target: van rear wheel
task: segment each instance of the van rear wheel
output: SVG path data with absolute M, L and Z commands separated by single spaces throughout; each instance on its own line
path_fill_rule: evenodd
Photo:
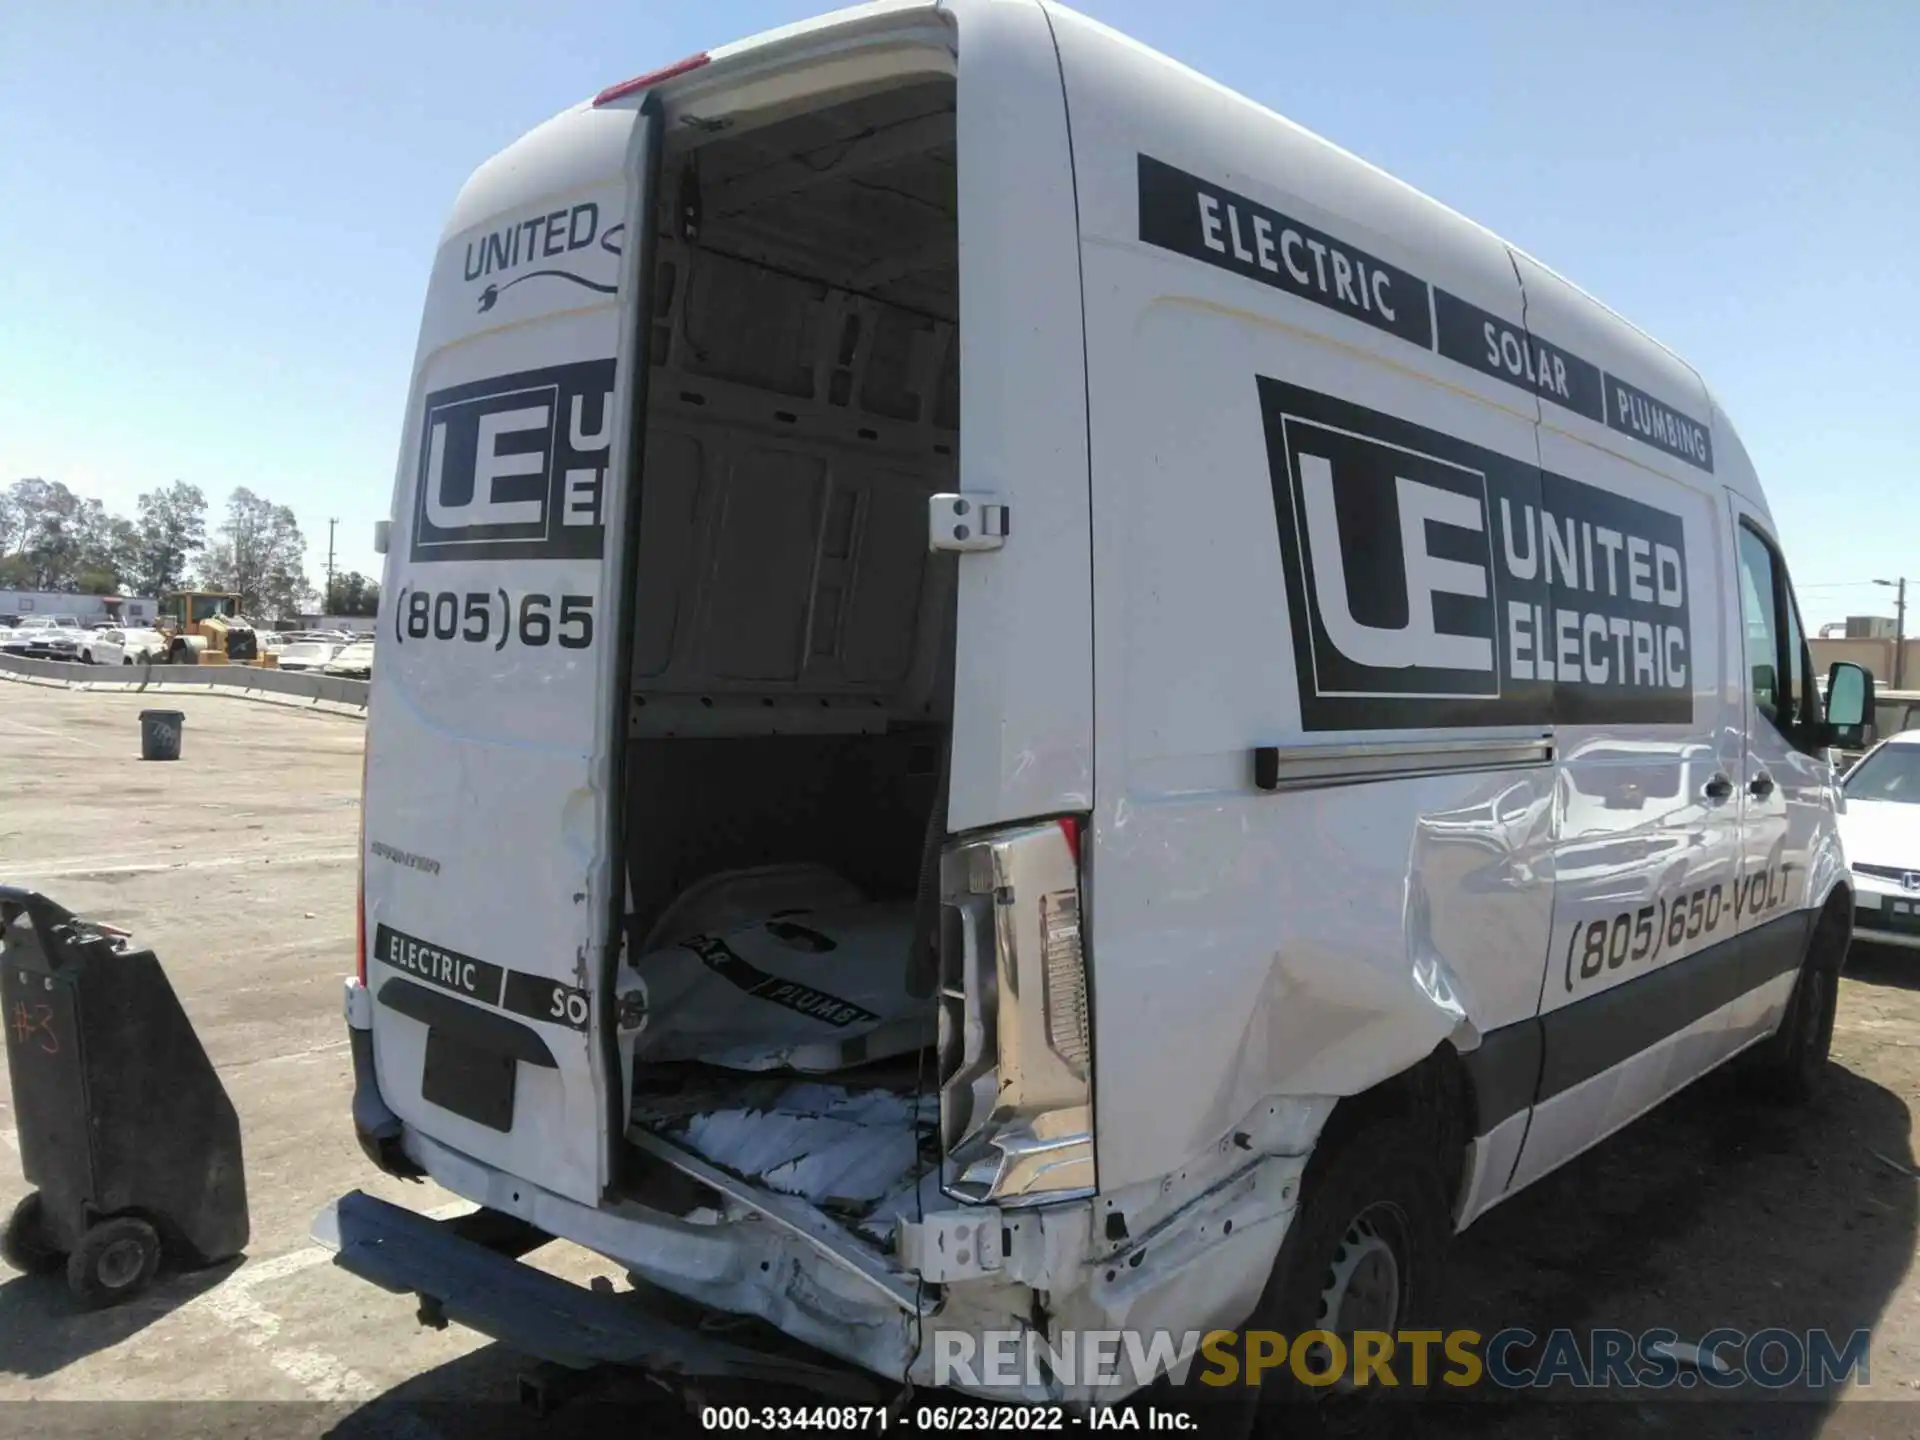
M 1748 1094 L 1761 1102 L 1782 1107 L 1805 1105 L 1815 1096 L 1828 1063 L 1837 1012 L 1838 982 L 1848 938 L 1845 923 L 1831 910 L 1820 916 L 1778 1032 L 1740 1057 L 1740 1079 Z
M 1411 1416 L 1408 1402 L 1416 1397 L 1410 1358 L 1396 1348 L 1385 1357 L 1392 1385 L 1376 1369 L 1365 1384 L 1354 1383 L 1354 1336 L 1369 1331 L 1392 1337 L 1410 1330 L 1433 1329 L 1453 1221 L 1430 1133 L 1397 1119 L 1366 1126 L 1314 1155 L 1303 1182 L 1301 1202 L 1259 1304 L 1242 1331 L 1270 1331 L 1284 1338 L 1288 1351 L 1281 1361 L 1276 1341 L 1267 1343 L 1274 1359 L 1259 1376 L 1257 1399 L 1242 1399 L 1231 1430 L 1250 1436 L 1376 1437 L 1391 1434 Z M 1444 1368 L 1440 1354 L 1428 1353 L 1426 1368 L 1429 1379 Z M 1301 1346 L 1300 1340 L 1314 1330 L 1336 1337 Z M 1242 1338 L 1242 1381 L 1250 1347 Z

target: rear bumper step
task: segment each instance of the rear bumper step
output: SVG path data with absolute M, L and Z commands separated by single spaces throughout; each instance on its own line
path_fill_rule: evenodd
M 335 1252 L 339 1267 L 390 1292 L 420 1296 L 423 1306 L 528 1356 L 578 1370 L 617 1366 L 691 1378 L 757 1380 L 870 1403 L 883 1403 L 889 1394 L 885 1381 L 857 1370 L 723 1341 L 651 1312 L 637 1295 L 592 1292 L 536 1269 L 461 1233 L 458 1221 L 440 1221 L 354 1190 L 327 1205 L 314 1219 L 311 1238 Z

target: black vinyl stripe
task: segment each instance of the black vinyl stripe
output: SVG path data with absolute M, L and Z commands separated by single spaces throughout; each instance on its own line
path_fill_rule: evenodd
M 532 1019 L 585 1032 L 592 1012 L 587 991 L 550 977 L 514 970 L 424 941 L 378 923 L 371 957 L 421 983 Z
M 1544 1058 L 1538 1104 L 1606 1071 L 1798 965 L 1804 951 L 1811 911 L 1797 911 L 1711 946 L 1626 984 L 1542 1016 Z
M 1137 155 L 1138 233 L 1142 241 L 1331 309 L 1468 368 L 1493 377 L 1707 473 L 1714 472 L 1712 426 L 1532 331 L 1524 321 L 1518 331 L 1507 321 L 1325 231 L 1143 153 Z
M 1532 1017 L 1485 1034 L 1479 1047 L 1462 1057 L 1474 1095 L 1476 1131 L 1483 1135 L 1532 1104 L 1540 1081 L 1543 1046 L 1540 1020 Z
M 1796 970 L 1803 958 L 1814 912 L 1802 910 L 1786 915 L 1671 963 L 1643 977 L 1559 1009 L 1488 1033 L 1477 1050 L 1462 1057 L 1476 1101 L 1476 1130 L 1483 1136 L 1530 1104 L 1541 1104 L 1611 1069 L 1782 974 Z

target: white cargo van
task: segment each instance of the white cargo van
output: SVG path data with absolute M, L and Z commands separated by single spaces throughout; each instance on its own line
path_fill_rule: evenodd
M 384 1171 L 432 1178 L 484 1210 L 441 1224 L 355 1192 L 315 1222 L 347 1268 L 535 1355 L 705 1373 L 929 1383 L 943 1334 L 1407 1328 L 1430 1316 L 1447 1236 L 1737 1053 L 1778 1096 L 1803 1092 L 1824 1062 L 1853 911 L 1826 746 L 1872 711 L 1866 672 L 1835 666 L 1824 709 L 1766 500 L 1736 433 L 1694 370 L 1541 264 L 1415 191 L 1242 98 L 1046 0 L 867 5 L 697 56 L 571 108 L 481 167 L 457 199 L 431 277 L 396 485 L 368 730 L 360 972 L 347 985 L 360 1141 Z M 514 1258 L 553 1235 L 611 1257 L 647 1298 L 575 1290 Z M 816 1353 L 811 1362 L 717 1339 L 712 1317 L 755 1317 Z M 1132 1389 L 1053 1372 L 993 1397 L 1087 1403 Z

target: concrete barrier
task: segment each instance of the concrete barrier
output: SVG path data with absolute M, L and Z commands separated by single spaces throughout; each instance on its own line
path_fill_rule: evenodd
M 308 672 L 292 672 L 246 666 L 178 666 L 166 664 L 110 667 L 0 655 L 0 679 L 80 690 L 156 694 L 191 692 L 219 693 L 264 702 L 364 717 L 369 682 Z
M 74 664 L 21 657 L 0 656 L 0 667 L 13 678 L 45 685 L 64 685 L 66 673 L 89 668 Z

